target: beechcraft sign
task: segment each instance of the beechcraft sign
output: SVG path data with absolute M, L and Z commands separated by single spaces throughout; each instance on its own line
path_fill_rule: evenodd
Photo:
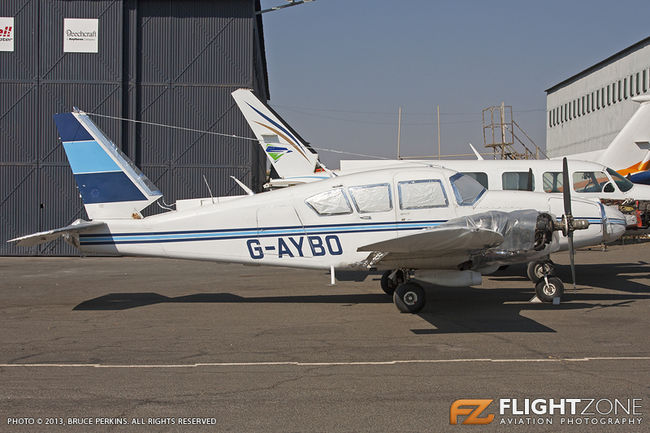
M 64 38 L 63 51 L 67 53 L 69 52 L 86 53 L 98 53 L 98 37 L 99 30 L 98 19 L 88 19 L 64 18 Z

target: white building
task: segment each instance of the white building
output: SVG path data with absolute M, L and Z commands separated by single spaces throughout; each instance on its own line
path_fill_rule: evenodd
M 650 36 L 565 80 L 547 89 L 547 119 L 546 152 L 549 157 L 554 157 L 603 149 L 608 145 L 637 109 L 637 103 L 630 99 L 634 96 L 650 92 Z

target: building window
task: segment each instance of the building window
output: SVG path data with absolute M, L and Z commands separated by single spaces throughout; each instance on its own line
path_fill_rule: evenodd
M 633 82 L 634 76 L 632 75 L 630 75 L 629 80 L 629 96 L 632 97 L 634 96 L 634 86 Z
M 549 127 L 550 129 L 553 125 L 552 118 L 553 117 L 552 115 L 552 111 L 549 111 L 548 114 L 548 121 Z
M 570 119 L 574 119 L 576 116 L 576 102 L 574 99 L 570 104 Z
M 605 106 L 605 88 L 601 88 L 601 105 L 600 103 L 601 108 L 604 108 Z
M 647 90 L 647 79 L 648 71 L 646 70 L 645 69 L 642 73 L 642 80 L 643 92 L 646 92 Z
M 556 110 L 556 124 L 562 123 L 561 122 L 560 111 L 560 107 L 556 107 L 555 112 Z
M 587 94 L 586 97 L 586 107 L 587 113 L 590 113 L 592 108 L 590 104 L 590 98 L 591 100 L 590 94 Z
M 618 101 L 621 101 L 621 82 L 619 79 L 618 84 L 618 90 L 617 88 L 618 92 L 617 93 Z
M 628 95 L 627 90 L 628 90 L 628 86 L 627 79 L 626 77 L 623 82 L 623 87 L 624 87 L 623 91 L 623 95 L 624 99 L 627 99 Z
M 613 91 L 612 93 L 613 88 L 612 90 L 613 85 L 608 85 L 607 88 L 607 104 L 608 106 L 611 105 L 611 102 L 612 98 L 611 98 Z
M 636 74 L 635 85 L 636 95 L 639 95 L 640 93 L 640 74 L 638 71 Z
M 585 96 L 582 96 L 581 101 L 581 115 L 584 115 L 585 113 Z

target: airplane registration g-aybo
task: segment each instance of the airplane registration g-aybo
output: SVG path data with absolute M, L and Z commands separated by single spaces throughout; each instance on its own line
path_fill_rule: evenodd
M 79 220 L 66 227 L 12 239 L 20 245 L 29 246 L 52 240 L 60 236 L 83 252 L 115 255 L 160 257 L 321 269 L 385 270 L 381 287 L 392 295 L 401 312 L 418 312 L 424 305 L 425 293 L 418 281 L 450 286 L 480 285 L 482 274 L 492 273 L 499 265 L 535 260 L 567 246 L 572 240 L 579 246 L 615 240 L 624 232 L 625 222 L 620 212 L 592 201 L 517 191 L 488 191 L 471 177 L 437 166 L 395 167 L 342 176 L 274 191 L 231 197 L 207 198 L 177 201 L 175 210 L 143 218 L 141 211 L 163 196 L 146 177 L 95 125 L 83 111 L 55 115 L 55 121 L 90 222 Z M 562 283 L 558 278 L 545 276 L 536 286 L 537 297 L 548 302 L 562 294 Z

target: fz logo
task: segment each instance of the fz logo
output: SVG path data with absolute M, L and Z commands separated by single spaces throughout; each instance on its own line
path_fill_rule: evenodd
M 491 423 L 494 419 L 494 414 L 489 414 L 484 417 L 479 417 L 488 407 L 493 401 L 492 399 L 460 399 L 453 402 L 450 409 L 450 424 L 456 425 L 459 416 L 468 416 L 460 423 L 467 425 L 482 425 Z

